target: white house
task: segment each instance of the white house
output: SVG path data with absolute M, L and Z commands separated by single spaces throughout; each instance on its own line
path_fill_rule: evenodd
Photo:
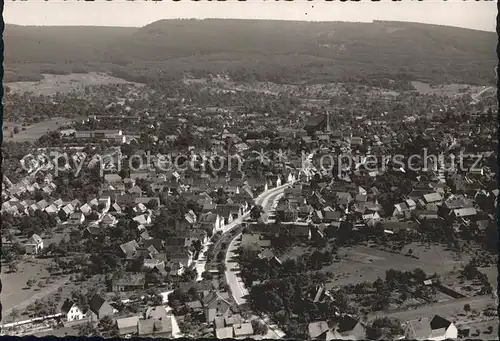
M 448 320 L 436 314 L 430 322 L 431 334 L 428 339 L 436 341 L 441 341 L 451 339 L 458 339 L 458 329 L 455 324 Z
M 28 240 L 25 245 L 25 248 L 26 254 L 30 254 L 34 255 L 38 254 L 42 249 L 43 251 L 43 242 L 42 238 L 38 235 L 37 234 L 33 234 Z
M 109 226 L 114 225 L 117 223 L 117 219 L 113 216 L 109 214 L 104 214 L 101 220 L 102 223 Z
M 458 339 L 458 328 L 450 321 L 437 315 L 435 315 L 430 322 L 428 318 L 421 318 L 407 322 L 405 328 L 405 337 L 408 339 L 424 340 L 443 341 L 449 339 Z
M 66 321 L 70 322 L 72 321 L 81 320 L 85 318 L 86 318 L 86 314 L 73 302 L 69 300 L 66 300 L 62 306 L 61 308 L 61 312 L 64 316 Z
M 79 212 L 75 212 L 71 214 L 68 219 L 68 224 L 76 226 L 83 224 L 84 220 L 85 222 L 85 217 L 83 213 Z
M 151 221 L 151 216 L 148 214 L 144 214 L 137 216 L 132 219 L 135 221 L 140 225 L 147 225 L 151 224 L 152 220 Z

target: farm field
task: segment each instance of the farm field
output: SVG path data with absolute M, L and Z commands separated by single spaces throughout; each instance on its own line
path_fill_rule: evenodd
M 60 285 L 66 281 L 66 278 L 59 280 L 47 282 L 50 278 L 50 274 L 45 268 L 45 264 L 38 262 L 37 263 L 22 261 L 18 267 L 18 271 L 10 273 L 2 272 L 1 276 L 2 282 L 2 291 L 1 296 L 3 312 L 3 316 L 8 316 L 10 312 L 14 307 L 20 311 L 33 302 L 57 290 Z M 38 287 L 38 282 L 31 288 L 27 287 L 26 282 L 32 278 L 41 281 L 45 286 L 41 288 Z
M 20 130 L 22 126 L 23 125 L 13 122 L 9 123 L 9 122 L 4 123 L 4 137 L 4 141 L 9 142 L 28 142 L 36 140 L 50 131 L 55 131 L 59 129 L 59 127 L 72 123 L 74 121 L 66 118 L 53 118 L 25 127 L 25 130 L 21 130 L 16 134 L 11 138 L 11 133 L 16 125 Z M 5 129 L 6 124 L 9 129 Z
M 379 277 L 384 280 L 386 271 L 392 269 L 402 271 L 412 270 L 416 268 L 420 268 L 428 274 L 438 273 L 444 275 L 448 272 L 462 268 L 463 265 L 467 264 L 468 259 L 460 259 L 454 252 L 447 250 L 442 246 L 436 245 L 425 246 L 418 243 L 413 243 L 406 246 L 402 253 L 393 253 L 366 246 L 359 246 L 340 249 L 337 254 L 340 258 L 340 262 L 334 262 L 328 266 L 324 266 L 320 271 L 327 272 L 331 272 L 335 278 L 330 281 L 332 286 L 339 286 L 364 282 L 374 282 Z M 280 256 L 282 260 L 298 257 L 302 254 L 313 252 L 313 249 L 301 246 L 295 246 L 284 254 Z M 418 256 L 419 259 L 412 258 L 404 255 L 408 249 L 412 249 L 414 255 Z
M 484 88 L 483 87 L 474 85 L 460 84 L 447 84 L 431 87 L 431 85 L 427 83 L 416 81 L 411 81 L 412 85 L 416 88 L 419 93 L 424 94 L 431 95 L 435 94 L 439 96 L 445 96 L 452 97 L 456 95 L 464 94 L 469 93 L 471 95 L 480 91 Z
M 371 320 L 380 317 L 386 316 L 392 318 L 396 318 L 402 321 L 407 321 L 425 317 L 431 318 L 436 314 L 454 319 L 458 324 L 470 321 L 470 316 L 466 316 L 464 309 L 464 304 L 469 304 L 472 310 L 483 311 L 488 305 L 492 303 L 492 298 L 489 294 L 484 296 L 469 297 L 461 299 L 448 300 L 448 301 L 429 304 L 411 310 L 405 309 L 399 309 L 377 312 L 369 314 L 368 319 Z M 476 323 L 480 321 L 484 321 L 486 317 L 481 317 Z
M 428 256 L 417 259 L 402 255 L 387 252 L 364 246 L 358 246 L 351 248 L 343 249 L 339 250 L 338 254 L 341 259 L 340 263 L 333 263 L 329 266 L 323 268 L 322 271 L 329 271 L 336 275 L 337 279 L 333 281 L 333 285 L 341 285 L 352 284 L 366 281 L 371 282 L 375 281 L 379 277 L 384 279 L 386 271 L 392 269 L 402 271 L 407 271 L 419 268 L 428 274 L 438 273 L 443 275 L 443 271 L 449 272 L 452 269 L 449 264 L 460 264 L 460 260 L 456 260 L 454 253 L 445 250 L 434 245 L 434 254 L 440 256 Z
M 85 86 L 96 85 L 119 84 L 134 84 L 120 78 L 113 77 L 103 73 L 92 72 L 85 74 L 74 73 L 67 75 L 63 75 L 43 74 L 44 78 L 43 80 L 36 82 L 17 82 L 7 83 L 4 85 L 9 87 L 12 92 L 32 92 L 37 95 L 53 95 L 57 93 L 66 93 L 76 91 L 82 91 Z

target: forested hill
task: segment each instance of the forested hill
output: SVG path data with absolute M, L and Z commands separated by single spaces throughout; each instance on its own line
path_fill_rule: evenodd
M 496 47 L 497 38 L 495 33 L 435 25 L 395 22 L 354 23 L 334 22 L 307 22 L 248 20 L 229 20 L 209 19 L 205 20 L 161 20 L 140 28 L 80 27 L 27 27 L 7 24 L 4 35 L 6 47 L 5 60 L 8 76 L 28 74 L 42 68 L 66 73 L 76 69 L 116 72 L 124 76 L 154 77 L 161 70 L 163 74 L 178 75 L 185 71 L 198 72 L 229 72 L 234 78 L 278 81 L 329 80 L 350 76 L 385 75 L 441 82 L 485 83 L 494 81 L 493 67 L 497 64 Z

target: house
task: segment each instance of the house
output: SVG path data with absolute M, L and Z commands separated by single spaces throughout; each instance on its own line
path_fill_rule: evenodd
M 189 210 L 184 216 L 184 218 L 176 222 L 176 228 L 180 230 L 187 230 L 191 228 L 197 221 L 197 217 L 195 213 L 191 210 Z
M 350 193 L 346 192 L 337 192 L 336 195 L 336 203 L 337 205 L 346 206 L 353 201 L 353 199 Z
M 133 220 L 137 222 L 139 226 L 140 225 L 147 225 L 151 224 L 152 221 L 151 216 L 150 214 L 142 214 L 133 218 Z
M 92 209 L 90 205 L 86 203 L 87 204 L 82 205 L 80 208 L 80 210 L 83 214 L 88 215 L 92 212 Z
M 308 339 L 311 340 L 333 340 L 334 338 L 333 334 L 330 329 L 327 322 L 325 321 L 316 321 L 318 322 L 313 322 L 309 323 L 308 328 Z
M 109 212 L 117 214 L 121 214 L 123 210 L 122 209 L 119 204 L 115 202 L 116 203 L 111 204 L 109 211 Z
M 36 203 L 37 209 L 40 210 L 45 210 L 49 205 L 49 203 L 45 200 L 40 200 L 40 201 Z
M 123 180 L 121 176 L 117 174 L 105 174 L 104 177 L 104 182 L 105 182 L 111 185 L 119 184 L 123 183 Z
M 128 191 L 128 194 L 134 198 L 135 201 L 135 198 L 142 196 L 143 192 L 140 187 L 136 185 L 136 186 L 131 187 Z
M 137 316 L 130 316 L 132 317 L 121 318 L 117 319 L 116 322 L 118 329 L 118 334 L 121 336 L 129 335 L 138 333 L 137 332 L 137 326 L 139 321 L 139 317 Z
M 233 315 L 225 317 L 224 320 L 225 325 L 227 326 L 231 326 L 239 324 L 243 323 L 242 322 L 242 318 L 240 314 L 233 314 Z
M 211 323 L 215 320 L 216 317 L 225 317 L 231 315 L 231 304 L 226 298 L 222 297 L 218 291 L 213 290 L 205 297 L 203 299 L 204 315 L 205 313 L 206 322 Z
M 400 202 L 402 203 L 395 204 L 394 207 L 395 208 L 392 215 L 394 217 L 409 219 L 411 218 L 411 213 L 410 209 L 406 203 L 407 202 Z
M 112 280 L 112 291 L 117 292 L 122 292 L 136 290 L 140 289 L 144 289 L 145 285 L 145 275 L 142 273 L 124 273 L 122 277 Z
M 137 242 L 138 241 L 133 240 L 126 243 L 121 244 L 120 247 L 125 257 L 129 259 L 134 257 L 139 246 Z
M 168 338 L 172 336 L 173 326 L 172 321 L 172 316 L 164 319 L 154 319 L 138 320 L 137 327 L 137 335 L 140 337 Z
M 81 320 L 85 318 L 87 316 L 76 303 L 68 299 L 63 303 L 63 304 L 60 310 L 64 317 L 65 321 L 69 322 L 77 320 Z
M 458 329 L 455 324 L 448 320 L 440 316 L 435 315 L 430 323 L 431 333 L 429 340 L 442 341 L 440 340 L 457 339 L 458 337 Z
M 342 216 L 342 212 L 340 211 L 324 211 L 322 214 L 323 217 L 322 222 L 329 223 L 336 221 L 340 221 L 340 220 Z
M 475 208 L 471 207 L 467 208 L 465 208 L 457 209 L 453 210 L 453 215 L 457 218 L 461 217 L 462 218 L 466 217 L 469 218 L 475 216 L 476 216 L 477 212 Z
M 148 307 L 145 313 L 145 319 L 157 319 L 157 320 L 170 318 L 171 316 L 167 311 L 167 309 L 163 306 L 156 306 L 154 307 Z
M 74 206 L 70 203 L 66 205 L 62 208 L 62 210 L 66 216 L 70 216 L 75 210 Z
M 241 248 L 245 248 L 252 249 L 259 251 L 263 248 L 268 248 L 272 245 L 271 244 L 270 240 L 266 240 L 261 238 L 260 234 L 248 233 L 246 233 L 241 235 Z
M 333 331 L 334 339 L 349 340 L 362 340 L 366 338 L 366 331 L 364 326 L 356 319 L 347 315 L 345 315 L 340 317 L 334 321 L 335 325 L 332 329 Z
M 276 215 L 284 222 L 292 222 L 297 220 L 298 218 L 298 210 L 292 205 L 288 202 L 289 203 L 284 203 L 278 206 L 275 211 L 276 211 Z
M 171 263 L 178 263 L 183 267 L 188 267 L 192 264 L 193 258 L 193 253 L 188 249 L 187 249 L 185 245 L 180 245 L 178 246 L 166 246 L 166 253 L 165 251 L 166 256 Z
M 428 194 L 424 194 L 423 197 L 426 204 L 433 203 L 437 203 L 442 201 L 443 199 L 442 195 L 439 193 L 430 193 Z
M 208 238 L 208 234 L 206 230 L 198 228 L 189 231 L 188 237 L 186 241 L 186 246 L 190 247 L 193 243 L 193 242 L 198 241 L 203 245 L 207 243 L 209 239 Z
M 190 310 L 194 312 L 198 312 L 202 311 L 203 307 L 202 302 L 198 300 L 194 300 L 196 301 L 187 302 L 186 305 Z
M 253 328 L 251 323 L 241 323 L 233 325 L 233 329 L 234 337 L 237 338 L 251 337 L 254 333 Z
M 156 207 L 159 207 L 160 205 L 160 198 L 158 197 L 139 197 L 134 199 L 135 204 L 142 204 L 146 206 L 146 207 L 153 202 Z
M 116 224 L 117 223 L 117 219 L 113 216 L 110 214 L 105 214 L 101 219 L 101 223 L 106 224 L 104 225 L 112 226 Z
M 222 229 L 223 223 L 222 219 L 221 218 L 218 214 L 214 213 L 206 213 L 201 215 L 199 223 L 201 228 L 211 232 L 211 235 L 215 234 L 218 231 Z
M 27 241 L 25 245 L 25 250 L 26 254 L 35 255 L 42 251 L 44 247 L 42 238 L 38 235 L 37 234 L 33 234 Z
M 308 223 L 306 222 L 301 222 L 293 223 L 293 222 L 288 224 L 287 223 L 283 223 L 281 232 L 282 231 L 287 230 L 289 234 L 295 236 L 295 237 L 311 239 L 311 229 Z
M 385 233 L 392 234 L 396 234 L 401 232 L 402 231 L 415 231 L 417 227 L 416 223 L 412 221 L 394 221 L 388 220 L 382 222 L 382 227 Z
M 100 296 L 96 294 L 89 302 L 89 308 L 91 312 L 91 319 L 94 321 L 102 319 L 105 316 L 110 316 L 114 314 L 115 310 L 107 301 Z
M 233 327 L 229 326 L 229 327 L 216 328 L 216 338 L 219 339 L 228 339 L 233 338 Z

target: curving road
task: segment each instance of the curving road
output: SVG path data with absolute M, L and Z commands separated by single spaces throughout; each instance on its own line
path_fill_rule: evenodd
M 228 247 L 225 259 L 226 270 L 225 274 L 227 282 L 231 289 L 232 295 L 235 301 L 238 305 L 242 305 L 246 303 L 244 296 L 248 295 L 248 292 L 243 283 L 237 274 L 238 270 L 238 264 L 234 260 L 236 256 L 236 252 L 240 243 L 239 240 L 241 233 L 237 233 L 231 240 Z M 262 206 L 265 212 L 267 212 L 272 209 L 273 204 L 283 193 L 286 188 L 292 184 L 290 183 L 270 190 L 265 192 L 255 199 L 255 204 Z M 249 218 L 247 214 L 245 218 Z

